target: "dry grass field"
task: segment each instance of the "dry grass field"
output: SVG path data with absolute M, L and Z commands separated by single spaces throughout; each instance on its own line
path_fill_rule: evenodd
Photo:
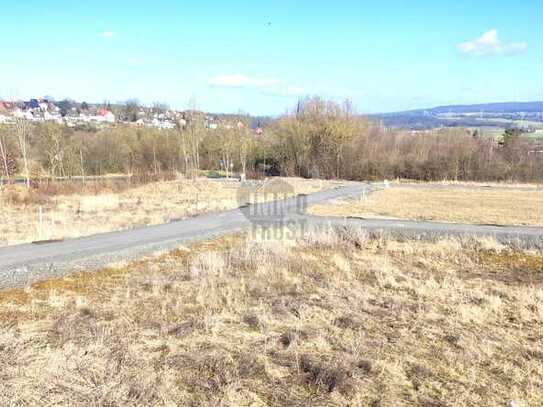
M 240 184 L 236 182 L 222 182 L 201 178 L 194 181 L 188 180 L 155 183 L 131 189 L 114 192 L 101 191 L 96 194 L 74 194 L 53 196 L 46 199 L 34 196 L 21 186 L 6 187 L 0 194 L 0 246 L 31 242 L 41 240 L 72 238 L 107 232 L 127 229 L 139 226 L 160 224 L 204 213 L 235 208 L 239 206 L 237 195 Z M 332 186 L 333 182 L 295 178 L 281 178 L 293 186 L 296 193 L 312 193 Z
M 361 230 L 324 231 L 312 233 L 297 241 L 257 243 L 238 236 L 203 243 L 127 265 L 120 265 L 92 274 L 82 274 L 37 284 L 30 289 L 0 292 L 0 405 L 199 405 L 250 406 L 272 405 L 451 406 L 463 405 L 532 406 L 543 405 L 543 254 L 506 248 L 492 241 L 450 240 L 427 242 L 400 242 L 382 236 L 370 237 Z
M 393 185 L 412 186 L 439 186 L 444 187 L 448 186 L 457 187 L 467 187 L 472 188 L 477 187 L 484 188 L 493 187 L 501 189 L 522 189 L 533 190 L 543 188 L 543 184 L 536 182 L 527 183 L 506 181 L 501 182 L 491 181 L 484 182 L 478 181 L 466 181 L 446 180 L 430 182 L 426 181 L 420 181 L 408 179 L 397 179 L 391 182 Z
M 357 201 L 349 200 L 342 200 L 309 208 L 309 213 L 326 216 L 350 216 L 370 218 L 392 218 L 460 223 L 512 225 L 543 225 L 543 191 L 537 190 L 508 188 L 492 189 L 476 189 L 452 187 L 426 188 L 411 188 L 403 186 L 378 191 L 365 198 Z

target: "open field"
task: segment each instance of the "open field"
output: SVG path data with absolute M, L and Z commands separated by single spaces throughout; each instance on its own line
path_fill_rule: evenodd
M 491 241 L 451 240 L 428 242 L 400 242 L 381 236 L 369 237 L 361 230 L 325 231 L 311 233 L 297 241 L 253 242 L 239 236 L 203 243 L 128 265 L 122 264 L 94 274 L 82 274 L 38 284 L 30 289 L 7 291 L 0 293 L 0 404 L 138 405 L 411 405 L 435 406 L 458 405 L 505 405 L 512 400 L 517 407 L 543 404 L 543 355 L 539 345 L 543 337 L 543 255 L 539 252 L 523 252 L 500 246 Z
M 513 123 L 517 128 L 524 128 L 528 126 L 532 127 L 537 130 L 532 133 L 524 133 L 523 136 L 529 139 L 538 139 L 543 138 L 543 122 L 519 122 Z M 470 131 L 478 131 L 482 136 L 496 140 L 498 140 L 502 138 L 505 132 L 505 128 L 479 127 L 469 127 Z
M 432 189 L 448 187 L 461 188 L 465 187 L 472 189 L 485 189 L 489 188 L 496 189 L 510 189 L 529 190 L 534 191 L 539 189 L 543 189 L 543 184 L 534 182 L 530 183 L 514 182 L 498 182 L 486 181 L 488 182 L 471 181 L 442 180 L 438 182 L 419 181 L 408 179 L 397 179 L 392 182 L 391 185 L 406 187 L 412 186 L 417 188 L 421 187 Z
M 536 131 L 536 132 L 528 134 L 527 137 L 537 139 L 543 139 L 543 130 L 541 129 L 540 129 Z
M 528 187 L 522 188 L 506 187 L 493 189 L 489 189 L 458 186 L 434 185 L 425 185 L 395 187 L 375 192 L 365 199 L 355 200 L 339 200 L 329 204 L 319 205 L 309 208 L 309 212 L 316 215 L 329 216 L 346 216 L 370 218 L 392 218 L 444 222 L 478 224 L 517 225 L 543 225 L 543 190 Z
M 9 245 L 44 240 L 72 238 L 148 225 L 156 225 L 205 213 L 239 207 L 238 193 L 241 184 L 237 182 L 215 181 L 201 178 L 194 181 L 188 180 L 155 183 L 136 188 L 114 192 L 101 191 L 97 193 L 59 195 L 43 199 L 29 194 L 23 186 L 10 186 L 0 193 L 0 204 L 3 208 L 0 212 L 0 245 Z M 310 193 L 331 187 L 337 183 L 315 180 L 306 180 L 298 178 L 281 178 L 293 187 L 295 194 Z

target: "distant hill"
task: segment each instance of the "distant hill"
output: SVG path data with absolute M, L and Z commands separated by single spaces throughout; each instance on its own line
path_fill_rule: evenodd
M 414 129 L 423 129 L 439 127 L 474 127 L 483 126 L 504 128 L 522 126 L 533 126 L 537 123 L 543 123 L 543 102 L 509 102 L 505 103 L 497 103 L 466 105 L 460 105 L 440 106 L 432 108 L 373 115 L 383 121 L 386 126 Z
M 420 109 L 398 113 L 430 112 L 436 114 L 459 113 L 478 113 L 482 112 L 493 113 L 516 113 L 520 112 L 535 113 L 543 112 L 543 102 L 508 102 L 504 103 L 493 103 L 485 104 L 463 105 L 457 105 L 441 106 L 428 109 Z

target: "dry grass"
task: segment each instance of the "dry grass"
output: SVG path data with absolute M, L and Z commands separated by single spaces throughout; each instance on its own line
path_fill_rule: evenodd
M 543 353 L 540 347 L 543 336 L 543 254 L 513 251 L 490 241 L 399 242 L 381 237 L 369 238 L 362 230 L 323 231 L 296 242 L 253 242 L 237 237 L 213 241 L 122 267 L 43 283 L 28 290 L 4 292 L 0 301 L 0 404 L 139 405 L 415 405 L 432 406 L 461 405 L 504 405 L 513 399 L 518 406 L 543 404 Z
M 41 240 L 72 238 L 148 225 L 160 224 L 204 213 L 234 208 L 239 206 L 237 195 L 240 184 L 236 182 L 218 182 L 202 178 L 195 181 L 183 180 L 150 184 L 132 189 L 110 192 L 99 190 L 97 194 L 79 195 L 75 193 L 45 197 L 32 191 L 28 192 L 21 186 L 9 187 L 0 193 L 0 204 L 3 208 L 0 212 L 0 245 L 10 245 Z M 311 193 L 331 186 L 332 182 L 294 178 L 281 178 L 292 185 L 296 193 Z
M 317 215 L 330 216 L 350 216 L 372 218 L 393 218 L 461 223 L 512 225 L 543 225 L 543 191 L 537 191 L 506 189 L 493 190 L 483 189 L 443 188 L 436 189 L 424 188 L 392 188 L 375 192 L 368 197 L 357 201 L 349 200 L 337 201 L 330 204 L 320 205 L 310 208 L 309 212 Z
M 444 186 L 467 187 L 471 188 L 484 187 L 506 188 L 519 189 L 517 188 L 528 189 L 535 189 L 542 188 L 543 184 L 535 182 L 527 183 L 516 182 L 512 181 L 508 182 L 501 182 L 489 181 L 485 182 L 479 181 L 466 181 L 444 180 L 437 182 L 420 181 L 407 179 L 397 179 L 391 182 L 396 185 L 403 185 L 407 186 L 412 185 L 433 185 Z

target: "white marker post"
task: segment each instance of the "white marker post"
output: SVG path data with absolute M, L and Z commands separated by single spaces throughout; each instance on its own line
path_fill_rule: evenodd
M 363 202 L 365 202 L 367 197 L 367 193 L 365 187 L 362 191 L 361 200 Z

